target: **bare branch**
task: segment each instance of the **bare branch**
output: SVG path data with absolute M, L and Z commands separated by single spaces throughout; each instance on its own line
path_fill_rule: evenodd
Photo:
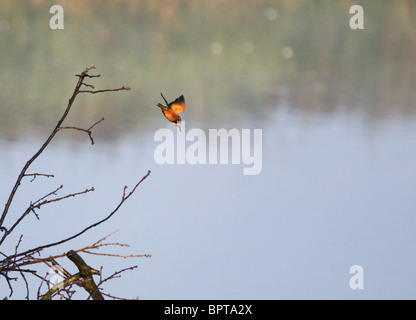
M 42 146 L 40 148 L 26 163 L 21 171 L 11 192 L 7 201 L 3 212 L 0 218 L 0 227 L 2 227 L 7 214 L 9 210 L 10 206 L 19 186 L 20 186 L 22 178 L 23 178 L 27 170 L 30 166 L 38 157 L 49 144 L 54 137 L 58 131 L 58 129 L 62 124 L 66 118 L 72 106 L 75 99 L 78 94 L 84 79 L 88 73 L 88 71 L 96 67 L 91 67 L 85 69 L 79 77 L 78 82 L 71 97 L 65 110 L 62 116 L 53 130 Z M 0 241 L 0 246 L 5 238 L 5 235 Z
M 60 245 L 78 237 L 89 230 L 103 223 L 112 217 L 129 197 L 135 192 L 138 187 L 150 174 L 150 169 L 133 188 L 128 194 L 126 185 L 123 189 L 122 198 L 116 207 L 105 217 L 69 237 L 24 251 L 19 253 L 23 235 L 21 235 L 11 255 L 0 252 L 0 256 L 4 257 L 0 262 L 0 276 L 4 278 L 9 287 L 11 297 L 13 290 L 12 281 L 23 280 L 26 287 L 26 299 L 29 299 L 29 276 L 40 279 L 37 295 L 38 299 L 50 299 L 54 297 L 61 299 L 71 299 L 76 291 L 72 289 L 74 285 L 82 287 L 90 294 L 89 298 L 96 300 L 103 300 L 105 296 L 115 299 L 119 298 L 109 294 L 102 294 L 99 286 L 109 280 L 120 277 L 122 272 L 135 269 L 137 266 L 126 268 L 116 272 L 103 280 L 100 272 L 87 265 L 78 253 L 82 252 L 87 254 L 123 258 L 152 257 L 148 254 L 139 255 L 135 254 L 124 255 L 108 252 L 98 252 L 99 248 L 129 247 L 128 244 L 116 242 L 104 242 L 112 233 L 100 239 L 91 245 L 77 250 L 71 250 L 65 253 L 42 258 L 41 254 L 44 249 Z M 90 75 L 89 71 L 96 68 L 93 66 L 85 69 L 81 74 L 76 74 L 78 80 L 68 104 L 61 117 L 44 143 L 38 150 L 26 163 L 20 172 L 5 205 L 4 209 L 0 216 L 0 231 L 5 232 L 0 240 L 0 246 L 7 237 L 31 211 L 38 220 L 39 216 L 35 211 L 45 205 L 94 191 L 94 187 L 62 196 L 58 196 L 58 192 L 62 189 L 62 185 L 33 202 L 31 201 L 26 210 L 12 223 L 10 229 L 3 225 L 9 213 L 12 202 L 22 181 L 23 177 L 32 176 L 31 183 L 39 176 L 50 178 L 55 175 L 43 173 L 26 173 L 28 169 L 50 143 L 58 131 L 65 129 L 71 129 L 87 133 L 93 145 L 92 129 L 104 120 L 104 118 L 97 121 L 86 129 L 74 126 L 62 126 L 70 111 L 76 98 L 79 93 L 89 93 L 94 94 L 99 93 L 121 91 L 129 91 L 130 87 L 125 87 L 96 90 L 94 85 L 84 82 L 85 78 L 99 78 L 100 74 Z M 53 280 L 46 280 L 50 272 L 42 277 L 36 270 L 26 267 L 42 263 L 63 277 L 63 281 L 53 286 Z M 60 265 L 57 260 L 67 257 L 77 266 L 79 273 L 71 274 Z M 49 287 L 45 294 L 41 295 L 41 288 L 45 282 Z M 100 280 L 98 285 L 94 282 L 93 275 L 100 275 Z M 17 277 L 10 277 L 11 272 L 17 272 Z M 80 90 L 84 85 L 88 90 Z
M 72 197 L 90 192 L 95 191 L 94 187 L 85 190 L 80 192 L 69 194 L 65 196 L 53 199 L 48 200 L 44 200 L 51 195 L 56 195 L 57 193 L 56 192 L 63 188 L 63 185 L 60 186 L 53 191 L 44 196 L 33 203 L 31 202 L 29 206 L 23 213 L 16 221 L 9 230 L 5 230 L 3 237 L 3 239 L 15 229 L 15 228 L 23 219 L 29 212 L 33 212 L 38 219 L 39 219 L 39 217 L 36 213 L 34 209 L 40 209 L 40 207 L 50 203 L 60 201 L 67 198 Z
M 105 120 L 103 118 L 93 124 L 92 126 L 87 129 L 84 129 L 76 127 L 71 127 L 67 126 L 58 128 L 58 130 L 66 129 L 70 129 L 82 131 L 87 133 L 89 136 L 92 146 L 94 143 L 94 139 L 93 141 L 91 129 L 96 125 Z
M 33 182 L 37 176 L 44 176 L 49 178 L 50 177 L 54 177 L 54 175 L 50 174 L 34 173 L 30 174 L 25 174 L 22 176 L 33 176 L 32 180 L 29 181 L 32 182 Z
M 80 93 L 97 93 L 113 91 L 130 90 L 130 88 L 125 86 L 115 89 L 107 89 L 94 91 L 86 90 L 80 90 L 83 85 L 94 89 L 93 85 L 83 83 L 85 78 L 93 78 L 100 77 L 100 75 L 91 75 L 87 73 L 91 70 L 96 68 L 93 66 L 87 68 L 80 74 L 76 74 L 78 81 L 75 87 L 72 95 L 64 112 L 49 136 L 39 149 L 26 163 L 19 174 L 6 203 L 3 212 L 0 217 L 0 230 L 5 232 L 0 240 L 0 246 L 11 232 L 3 225 L 3 224 L 8 213 L 14 197 L 19 187 L 24 176 L 31 175 L 35 177 L 43 174 L 26 174 L 26 172 L 31 165 L 39 156 L 49 144 L 59 130 L 63 128 L 70 128 L 68 127 L 62 127 L 62 124 L 65 120 L 71 109 L 76 97 Z M 91 129 L 97 124 L 104 120 L 103 118 L 95 123 L 89 129 L 84 129 L 73 127 L 70 129 L 80 130 L 88 133 L 92 144 L 95 144 L 91 134 Z
M 80 90 L 79 93 L 89 93 L 93 94 L 106 92 L 119 91 L 125 90 L 128 91 L 132 88 L 123 86 L 123 87 L 118 88 L 114 89 L 110 89 L 96 90 Z
M 84 191 L 74 193 L 61 197 L 53 199 L 47 200 L 41 201 L 43 202 L 37 203 L 38 202 L 33 203 L 33 208 L 39 208 L 44 205 L 47 204 L 54 202 L 60 201 L 67 198 L 72 197 L 90 192 L 96 191 L 95 190 L 93 186 L 92 188 L 84 190 Z
M 122 273 L 129 270 L 133 270 L 137 268 L 137 264 L 136 266 L 132 266 L 127 268 L 122 269 L 118 271 L 117 271 L 108 277 L 104 279 L 101 279 L 97 286 L 98 287 L 104 283 L 110 280 L 115 278 L 119 278 L 121 274 Z M 105 293 L 100 293 L 113 299 L 122 300 L 124 300 L 124 298 L 121 298 L 110 295 Z
M 148 173 L 138 182 L 130 193 L 129 193 L 126 197 L 125 192 L 127 188 L 127 186 L 125 186 L 123 191 L 122 202 L 123 202 L 129 198 L 135 191 L 136 189 L 142 182 L 143 181 L 150 175 L 151 171 L 149 170 L 148 169 Z
M 100 291 L 94 281 L 92 277 L 94 275 L 100 274 L 100 272 L 88 266 L 85 262 L 75 251 L 72 250 L 67 253 L 67 257 L 76 265 L 79 271 L 80 276 L 83 278 L 83 282 L 79 284 L 87 291 L 89 292 L 91 297 L 95 300 L 104 300 L 103 296 L 102 296 Z
M 33 205 L 31 202 L 31 207 L 35 207 L 39 208 L 40 207 L 40 203 L 39 205 L 35 205 L 38 203 L 51 195 L 57 195 L 57 191 L 58 191 L 63 188 L 63 185 L 61 185 L 53 191 L 49 193 L 43 197 L 34 202 Z
M 59 245 L 69 241 L 81 235 L 87 231 L 97 226 L 111 218 L 119 209 L 127 198 L 131 196 L 138 186 L 143 181 L 150 175 L 151 171 L 149 170 L 147 174 L 138 182 L 134 188 L 129 194 L 127 197 L 123 198 L 119 204 L 116 207 L 108 216 L 101 220 L 87 227 L 81 231 L 69 237 L 56 242 L 37 247 L 15 255 L 15 257 L 30 255 L 31 254 L 47 248 Z

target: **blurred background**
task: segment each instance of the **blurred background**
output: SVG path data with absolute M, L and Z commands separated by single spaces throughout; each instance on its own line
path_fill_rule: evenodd
M 23 165 L 41 146 L 61 116 L 78 80 L 75 75 L 93 64 L 101 77 L 87 80 L 98 89 L 131 86 L 130 91 L 78 96 L 64 125 L 87 128 L 104 116 L 105 120 L 93 129 L 94 146 L 83 132 L 71 130 L 61 131 L 28 171 L 52 174 L 56 177 L 24 180 L 4 225 L 10 225 L 29 204 L 63 184 L 61 196 L 95 186 L 96 191 L 40 209 L 40 221 L 30 215 L 1 247 L 0 252 L 13 253 L 20 234 L 24 234 L 19 249 L 27 249 L 67 237 L 108 215 L 120 201 L 124 185 L 132 188 L 149 169 L 153 172 L 112 219 L 62 247 L 43 253 L 56 254 L 88 245 L 116 230 L 120 230 L 108 240 L 131 244 L 119 254 L 152 254 L 151 258 L 122 259 L 84 255 L 85 262 L 107 275 L 133 264 L 139 267 L 104 285 L 104 292 L 127 298 L 154 299 L 415 299 L 416 155 L 416 5 L 415 1 L 285 1 L 182 1 L 41 1 L 5 1 L 0 2 L 0 202 L 5 203 Z M 184 94 L 187 108 L 181 116 L 189 129 L 263 129 L 263 170 L 258 176 L 243 176 L 243 165 L 156 165 L 154 133 L 162 127 L 175 130 L 156 107 L 162 91 L 169 102 Z M 60 4 L 64 10 L 64 30 L 51 30 L 49 25 L 51 5 Z M 360 4 L 364 10 L 364 30 L 352 30 L 349 26 L 351 5 Z M 351 290 L 349 267 L 358 264 L 364 268 L 364 290 Z M 21 281 L 11 298 L 25 298 L 25 285 Z M 6 281 L 0 281 L 1 297 L 10 294 Z M 36 297 L 38 284 L 34 284 L 32 299 Z M 70 262 L 66 269 L 76 272 Z M 39 265 L 40 273 L 49 269 Z

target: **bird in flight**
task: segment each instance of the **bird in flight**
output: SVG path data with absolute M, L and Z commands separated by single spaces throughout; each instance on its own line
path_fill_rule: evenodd
M 159 103 L 156 105 L 159 107 L 166 118 L 168 120 L 174 123 L 175 123 L 176 126 L 180 127 L 181 117 L 178 115 L 185 110 L 185 100 L 183 96 L 184 95 L 182 95 L 171 103 L 168 103 L 166 99 L 164 97 L 162 93 L 161 94 L 161 95 L 164 100 L 166 104 L 167 105 L 163 105 Z

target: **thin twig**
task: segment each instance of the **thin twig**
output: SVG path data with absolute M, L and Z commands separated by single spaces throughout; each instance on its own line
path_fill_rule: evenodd
M 69 194 L 65 196 L 53 199 L 48 200 L 44 200 L 48 197 L 53 194 L 54 194 L 55 196 L 57 191 L 63 188 L 63 185 L 39 199 L 33 203 L 30 203 L 29 207 L 23 213 L 10 228 L 10 229 L 4 231 L 5 235 L 2 237 L 6 236 L 12 232 L 15 228 L 23 219 L 29 212 L 33 212 L 36 216 L 39 220 L 39 218 L 34 209 L 40 209 L 40 207 L 50 203 L 60 201 L 67 198 L 72 197 L 94 191 L 94 187 L 85 190 L 80 192 Z
M 91 188 L 83 191 L 74 193 L 68 195 L 53 199 L 48 200 L 44 200 L 43 202 L 36 204 L 36 201 L 33 205 L 34 208 L 39 208 L 44 205 L 47 204 L 54 202 L 60 201 L 67 198 L 72 197 L 90 192 L 96 191 L 94 187 Z
M 144 257 L 148 258 L 152 256 L 148 254 L 136 255 L 121 255 L 117 254 L 101 253 L 93 252 L 85 250 L 83 252 L 93 255 L 107 256 L 111 257 L 126 258 L 140 257 Z
M 103 118 L 93 124 L 92 126 L 87 129 L 79 128 L 80 127 L 67 126 L 58 128 L 58 130 L 66 129 L 70 129 L 82 131 L 87 133 L 89 136 L 92 146 L 94 143 L 94 139 L 93 141 L 92 133 L 91 129 L 96 125 L 105 120 Z
M 150 175 L 151 171 L 149 170 L 148 169 L 148 173 L 138 182 L 130 193 L 126 196 L 125 193 L 127 186 L 124 187 L 123 191 L 122 202 L 123 202 L 129 198 L 135 191 L 138 186 Z
M 31 174 L 24 174 L 24 176 L 33 176 L 32 180 L 29 181 L 32 182 L 33 182 L 37 176 L 44 176 L 49 178 L 50 177 L 54 177 L 54 175 L 52 174 L 47 174 L 37 173 L 33 173 Z
M 34 162 L 43 151 L 47 147 L 58 131 L 58 129 L 65 120 L 78 93 L 82 83 L 89 70 L 94 69 L 96 67 L 91 67 L 85 69 L 79 77 L 77 84 L 65 110 L 62 116 L 49 136 L 44 143 L 40 148 L 26 163 L 21 171 L 11 192 L 7 201 L 3 212 L 0 218 L 0 227 L 2 226 L 16 192 L 21 183 L 21 181 L 30 165 Z M 3 237 L 0 241 L 0 246 L 7 235 L 6 232 Z
M 123 86 L 123 87 L 118 88 L 114 89 L 110 89 L 96 90 L 80 90 L 77 92 L 82 93 L 89 93 L 93 94 L 107 92 L 118 91 L 127 90 L 125 91 L 132 90 L 130 89 L 132 88 Z
M 119 209 L 127 198 L 131 196 L 138 186 L 143 181 L 150 175 L 151 171 L 149 170 L 147 174 L 138 182 L 134 188 L 129 194 L 127 197 L 123 198 L 119 204 L 116 207 L 108 216 L 101 220 L 85 228 L 81 231 L 69 237 L 56 242 L 51 243 L 37 247 L 15 255 L 15 257 L 25 256 L 44 249 L 47 248 L 59 245 L 69 241 L 81 235 L 87 231 L 97 226 L 111 218 Z
M 62 127 L 62 124 L 66 118 L 76 98 L 79 93 L 96 93 L 116 91 L 126 90 L 130 90 L 130 88 L 125 86 L 116 89 L 92 90 L 80 90 L 83 85 L 93 88 L 95 86 L 84 83 L 84 78 L 93 78 L 100 77 L 100 75 L 91 75 L 87 73 L 91 70 L 96 68 L 93 66 L 87 68 L 80 74 L 76 74 L 78 81 L 74 89 L 73 93 L 63 114 L 50 134 L 44 143 L 39 149 L 26 163 L 22 169 L 14 185 L 6 203 L 3 212 L 0 217 L 0 231 L 5 231 L 0 241 L 0 246 L 11 232 L 5 226 L 2 226 L 9 211 L 11 204 L 24 176 L 27 176 L 26 171 L 39 156 L 49 144 L 59 130 L 63 128 L 68 128 L 70 127 Z M 104 120 L 103 118 L 95 123 L 89 129 L 84 129 L 73 127 L 70 128 L 72 129 L 80 130 L 88 133 L 92 144 L 95 144 L 91 134 L 91 129 L 97 124 Z M 35 177 L 42 174 L 29 174 Z
M 133 194 L 138 187 L 150 174 L 150 169 L 127 195 L 127 186 L 124 187 L 121 201 L 106 217 L 75 234 L 62 240 L 39 246 L 19 253 L 18 250 L 22 241 L 22 234 L 15 247 L 14 254 L 8 255 L 0 252 L 4 259 L 0 261 L 0 275 L 4 277 L 10 289 L 10 297 L 13 293 L 12 280 L 16 281 L 18 277 L 9 277 L 10 272 L 18 272 L 26 285 L 26 299 L 29 299 L 29 286 L 27 275 L 29 274 L 41 280 L 37 294 L 41 298 L 40 291 L 43 283 L 50 283 L 46 279 L 49 273 L 42 277 L 34 270 L 22 267 L 42 263 L 54 270 L 59 269 L 65 280 L 49 289 L 46 294 L 41 297 L 44 299 L 49 299 L 55 296 L 61 299 L 71 299 L 75 291 L 71 290 L 73 283 L 86 289 L 93 299 L 103 299 L 100 289 L 94 282 L 92 275 L 100 275 L 99 285 L 111 279 L 118 278 L 122 272 L 136 268 L 136 266 L 120 270 L 103 280 L 100 272 L 88 266 L 77 253 L 80 252 L 97 255 L 123 258 L 148 257 L 152 255 L 124 255 L 109 253 L 94 252 L 102 247 L 125 246 L 130 245 L 116 242 L 106 243 L 102 242 L 114 233 L 107 235 L 89 246 L 63 254 L 41 258 L 41 250 L 62 244 L 79 236 L 111 218 L 128 198 Z M 65 129 L 79 130 L 88 134 L 93 145 L 92 129 L 105 119 L 102 118 L 87 129 L 71 126 L 62 126 L 76 98 L 79 93 L 89 93 L 93 94 L 126 90 L 131 90 L 125 86 L 113 89 L 95 90 L 95 86 L 84 82 L 85 78 L 98 78 L 101 74 L 91 75 L 87 73 L 96 67 L 93 66 L 85 69 L 81 74 L 76 74 L 78 80 L 72 95 L 64 112 L 47 139 L 34 155 L 28 160 L 20 172 L 10 194 L 0 217 L 0 231 L 5 232 L 0 240 L 0 246 L 7 237 L 23 219 L 28 213 L 33 212 L 39 220 L 38 214 L 34 211 L 45 205 L 79 195 L 94 191 L 93 187 L 80 192 L 73 193 L 58 197 L 58 190 L 63 189 L 62 185 L 30 204 L 23 214 L 8 229 L 3 225 L 12 203 L 23 177 L 32 176 L 31 183 L 38 176 L 55 177 L 51 174 L 39 173 L 25 173 L 31 165 L 47 147 L 58 131 Z M 55 259 L 67 257 L 79 268 L 79 273 L 72 275 L 61 266 Z M 108 294 L 104 295 L 115 299 L 121 299 Z M 93 90 L 81 90 L 82 86 Z M 51 198 L 52 194 L 57 197 Z
M 105 282 L 115 278 L 119 278 L 121 273 L 122 273 L 129 270 L 133 270 L 138 267 L 136 266 L 138 265 L 134 266 L 133 266 L 125 268 L 115 272 L 111 275 L 108 277 L 104 279 L 101 279 L 101 275 L 100 276 L 100 281 L 97 285 L 97 288 Z M 101 292 L 102 295 L 105 295 L 113 299 L 122 300 L 124 299 L 122 298 L 120 298 L 107 294 Z

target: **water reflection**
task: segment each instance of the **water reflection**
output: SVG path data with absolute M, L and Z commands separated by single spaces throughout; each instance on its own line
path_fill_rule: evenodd
M 56 179 L 38 180 L 23 185 L 15 209 L 18 213 L 29 201 L 62 184 L 70 193 L 93 185 L 97 190 L 92 195 L 42 213 L 41 221 L 25 235 L 22 248 L 54 240 L 69 230 L 78 230 L 106 214 L 117 203 L 125 185 L 133 186 L 149 169 L 153 172 L 135 196 L 111 222 L 87 237 L 73 242 L 64 250 L 82 246 L 118 229 L 120 242 L 129 242 L 134 253 L 152 253 L 152 259 L 139 262 L 141 268 L 128 282 L 113 283 L 112 292 L 147 299 L 391 298 L 413 298 L 415 284 L 413 250 L 415 244 L 414 195 L 415 124 L 414 21 L 415 6 L 409 1 L 364 1 L 367 22 L 365 31 L 353 32 L 348 27 L 348 1 L 312 2 L 296 1 L 262 2 L 211 1 L 202 3 L 180 1 L 64 2 L 66 20 L 63 32 L 48 30 L 48 3 L 2 1 L 0 28 L 2 54 L 0 82 L 0 195 L 4 202 L 24 162 L 35 152 L 61 115 L 76 83 L 74 74 L 93 64 L 102 77 L 93 81 L 97 88 L 131 86 L 131 92 L 79 96 L 65 124 L 87 128 L 102 117 L 106 120 L 94 129 L 94 147 L 83 132 L 61 132 L 32 170 L 54 174 Z M 263 129 L 262 173 L 251 177 L 242 175 L 243 165 L 158 165 L 153 156 L 159 142 L 154 140 L 154 133 L 162 127 L 173 128 L 156 107 L 162 90 L 166 96 L 186 96 L 187 108 L 183 115 L 188 128 L 211 129 Z M 365 290 L 357 293 L 348 287 L 350 265 L 361 264 L 366 272 Z M 120 268 L 115 261 L 104 262 L 92 257 L 89 264 Z M 13 250 L 16 242 L 10 241 L 8 249 Z
M 127 94 L 87 97 L 73 113 L 74 120 L 88 124 L 97 120 L 102 116 L 109 119 L 107 130 L 115 138 L 137 127 L 146 130 L 148 117 L 153 115 L 155 102 L 161 90 L 171 97 L 184 93 L 190 106 L 187 112 L 193 118 L 228 122 L 244 118 L 245 113 L 261 122 L 267 119 L 271 109 L 282 99 L 290 98 L 292 107 L 310 111 L 336 112 L 340 108 L 377 117 L 397 114 L 405 117 L 414 113 L 415 98 L 414 53 L 415 8 L 410 1 L 392 2 L 387 1 L 365 2 L 366 30 L 352 31 L 348 26 L 348 1 L 339 1 L 322 4 L 299 1 L 282 1 L 274 3 L 259 1 L 241 3 L 214 1 L 198 5 L 180 1 L 167 4 L 163 1 L 139 2 L 133 1 L 104 3 L 92 1 L 88 4 L 78 1 L 65 2 L 66 29 L 54 31 L 49 29 L 48 21 L 49 3 L 41 1 L 18 3 L 4 0 L 0 6 L 3 13 L 0 23 L 2 60 L 0 82 L 2 93 L 0 104 L 0 134 L 3 139 L 17 139 L 28 125 L 42 128 L 58 117 L 73 89 L 76 79 L 72 76 L 88 66 L 96 65 L 103 78 L 94 83 L 101 88 L 127 85 L 134 89 Z
M 112 284 L 111 290 L 132 297 L 139 295 L 142 299 L 233 298 L 243 299 L 300 298 L 407 298 L 413 297 L 415 260 L 411 258 L 416 239 L 414 233 L 415 223 L 413 209 L 416 205 L 413 195 L 416 185 L 412 175 L 416 154 L 414 121 L 396 120 L 380 121 L 370 125 L 357 116 L 317 114 L 312 119 L 290 109 L 276 108 L 264 127 L 263 170 L 259 176 L 243 176 L 242 165 L 156 165 L 154 151 L 159 142 L 153 140 L 153 134 L 140 133 L 117 143 L 99 143 L 91 147 L 86 137 L 84 143 L 61 142 L 53 144 L 44 159 L 40 159 L 34 170 L 55 173 L 55 179 L 24 184 L 17 207 L 26 205 L 27 201 L 62 183 L 68 192 L 94 186 L 96 190 L 91 196 L 70 201 L 59 207 L 42 210 L 41 220 L 25 234 L 22 248 L 49 241 L 102 217 L 118 200 L 124 185 L 133 186 L 149 168 L 153 173 L 118 215 L 114 216 L 111 223 L 67 245 L 67 249 L 82 246 L 119 228 L 117 240 L 129 243 L 133 252 L 153 254 L 151 259 L 137 262 L 140 266 L 139 272 L 130 278 L 128 287 L 122 282 Z M 4 155 L 0 173 L 2 177 L 1 194 L 5 195 L 27 156 L 33 148 L 32 144 L 17 143 L 1 149 Z M 349 266 L 361 264 L 366 272 L 365 290 L 358 293 L 348 288 Z M 89 257 L 89 262 L 112 269 L 120 268 L 120 262 Z M 48 231 L 39 235 L 37 227 Z M 14 248 L 13 240 L 9 245 Z

